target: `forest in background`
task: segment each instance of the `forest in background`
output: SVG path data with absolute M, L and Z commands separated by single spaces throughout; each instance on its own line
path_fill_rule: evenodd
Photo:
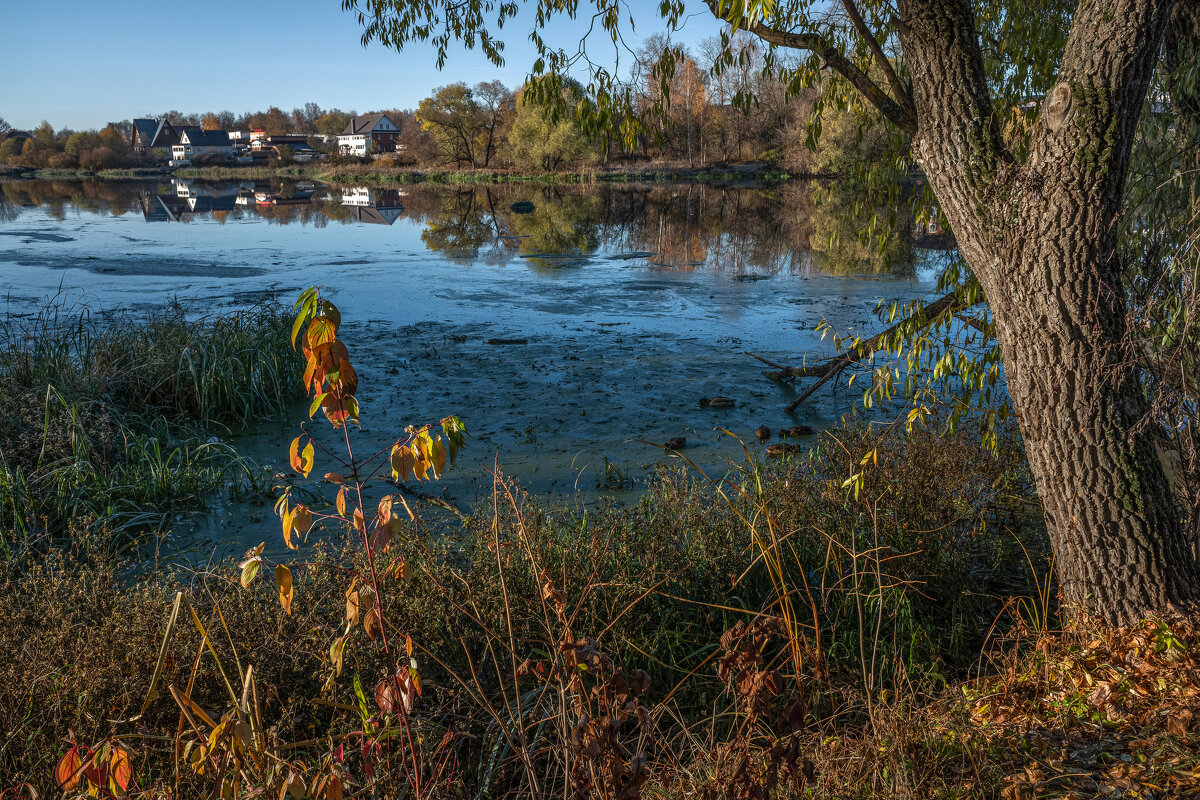
M 497 81 L 441 86 L 412 110 L 381 106 L 362 113 L 385 113 L 401 128 L 399 151 L 385 155 L 385 165 L 429 169 L 481 169 L 547 172 L 598 165 L 666 163 L 702 168 L 728 163 L 769 162 L 796 175 L 814 168 L 806 131 L 817 92 L 808 89 L 798 99 L 767 65 L 764 47 L 751 37 L 740 38 L 738 68 L 714 73 L 713 66 L 722 49 L 718 38 L 702 42 L 664 85 L 671 99 L 669 112 L 630 143 L 615 137 L 588 137 L 574 118 L 548 119 L 540 105 L 522 102 L 523 87 L 510 88 Z M 0 138 L 0 164 L 43 169 L 114 169 L 141 164 L 131 149 L 132 118 L 113 122 L 99 130 L 77 131 L 45 121 L 25 137 Z M 168 111 L 144 115 L 202 128 L 335 137 L 358 112 L 308 103 L 289 112 L 277 107 L 241 114 L 226 110 Z M 647 108 L 662 100 L 664 83 L 650 73 L 670 44 L 659 34 L 646 39 L 638 51 L 632 78 L 642 89 L 639 104 Z M 756 102 L 744 107 L 738 99 L 754 95 Z M 0 119 L 0 136 L 12 128 Z M 326 151 L 336 154 L 336 144 L 325 144 Z

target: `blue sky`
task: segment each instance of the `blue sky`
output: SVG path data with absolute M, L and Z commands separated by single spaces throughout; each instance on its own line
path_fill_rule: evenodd
M 0 116 L 17 128 L 32 128 L 46 118 L 57 128 L 93 129 L 114 121 L 176 109 L 183 112 L 262 110 L 273 104 L 287 110 L 310 103 L 362 112 L 372 108 L 413 107 L 435 87 L 459 80 L 471 83 L 497 78 L 510 86 L 520 85 L 535 57 L 527 38 L 533 15 L 524 15 L 504 27 L 506 67 L 495 69 L 481 54 L 454 49 L 441 73 L 435 69 L 432 47 L 418 44 L 401 54 L 376 44 L 361 48 L 361 29 L 352 13 L 342 12 L 339 0 L 235 0 L 209 0 L 201 3 L 153 2 L 149 0 L 0 0 L 0 15 L 5 27 L 4 77 L 0 84 Z M 636 25 L 633 44 L 663 28 L 656 12 L 657 0 L 630 2 Z M 697 12 L 675 39 L 687 45 L 718 31 L 717 25 L 698 2 Z M 587 25 L 562 19 L 547 30 L 547 39 L 572 49 Z M 599 61 L 611 61 L 612 48 L 602 32 L 592 38 L 589 53 Z

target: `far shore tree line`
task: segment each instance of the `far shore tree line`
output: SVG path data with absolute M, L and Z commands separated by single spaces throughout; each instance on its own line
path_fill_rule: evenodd
M 421 169 L 476 169 L 550 172 L 603 165 L 667 164 L 698 169 L 729 163 L 768 162 L 794 173 L 812 172 L 814 155 L 805 147 L 806 127 L 817 92 L 802 98 L 788 97 L 788 86 L 766 67 L 766 51 L 756 39 L 746 36 L 739 45 L 744 56 L 734 69 L 712 69 L 722 50 L 716 37 L 689 52 L 666 83 L 669 94 L 667 111 L 651 130 L 641 132 L 634 141 L 589 138 L 573 116 L 547 117 L 541 105 L 523 102 L 526 87 L 512 89 L 497 81 L 454 83 L 438 88 L 414 109 L 378 108 L 367 113 L 386 113 L 401 130 L 397 151 L 380 155 L 385 165 Z M 47 122 L 13 137 L 0 126 L 0 164 L 43 169 L 112 169 L 139 165 L 142 160 L 131 148 L 132 120 L 114 121 L 100 130 L 77 131 Z M 314 146 L 336 156 L 336 139 L 357 112 L 308 103 L 289 112 L 277 107 L 239 115 L 230 111 L 185 113 L 174 110 L 145 116 L 168 119 L 172 124 L 224 130 L 262 131 L 268 134 L 304 134 L 328 139 L 312 141 Z M 636 101 L 646 108 L 662 101 L 663 83 L 652 71 L 670 42 L 656 34 L 643 42 L 633 69 L 641 92 Z M 754 105 L 743 109 L 737 99 L 755 96 Z

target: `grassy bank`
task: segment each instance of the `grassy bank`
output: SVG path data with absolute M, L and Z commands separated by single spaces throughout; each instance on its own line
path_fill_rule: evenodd
M 136 321 L 47 313 L 6 334 L 3 387 L 16 423 L 0 436 L 6 455 L 41 482 L 11 509 L 35 504 L 46 523 L 38 547 L 11 547 L 0 571 L 0 787 L 54 796 L 57 782 L 137 797 L 704 798 L 1003 798 L 1186 795 L 1199 789 L 1200 630 L 1188 619 L 1153 620 L 1133 630 L 1058 629 L 1048 545 L 1021 448 L 1012 430 L 1003 430 L 996 456 L 972 439 L 849 424 L 824 433 L 806 455 L 767 466 L 749 460 L 722 482 L 707 481 L 682 463 L 659 472 L 639 502 L 584 511 L 530 498 L 502 475 L 469 518 L 402 518 L 389 537 L 364 550 L 353 531 L 381 530 L 304 492 L 312 514 L 347 521 L 283 564 L 245 561 L 153 573 L 122 556 L 123 522 L 80 501 L 139 483 L 108 478 L 126 473 L 150 440 L 181 448 L 207 430 L 236 427 L 284 408 L 296 378 L 285 315 L 269 310 L 195 321 L 170 313 Z M 204 494 L 184 473 L 161 480 L 162 496 L 137 495 L 148 510 Z M 99 481 L 55 478 L 45 464 L 64 464 Z M 357 374 L 330 354 L 323 363 L 357 382 Z M 857 492 L 842 487 L 850 472 L 864 473 Z M 263 523 L 263 540 L 281 535 L 274 520 Z M 378 498 L 353 499 L 371 514 Z
M 582 514 L 532 501 L 506 482 L 498 482 L 493 508 L 438 536 L 419 524 L 392 546 L 384 617 L 394 637 L 411 636 L 425 686 L 408 722 L 423 744 L 384 743 L 379 751 L 362 752 L 357 742 L 385 718 L 371 694 L 386 660 L 360 626 L 347 639 L 340 677 L 329 654 L 346 612 L 344 569 L 366 567 L 336 541 L 296 565 L 293 613 L 284 614 L 270 580 L 242 589 L 233 564 L 128 584 L 101 531 L 93 529 L 19 569 L 11 565 L 0 595 L 0 613 L 12 622 L 0 634 L 0 648 L 11 655 L 0 678 L 0 717 L 21 721 L 0 745 L 0 773 L 49 791 L 68 728 L 80 742 L 117 741 L 131 752 L 138 789 L 185 797 L 214 789 L 215 765 L 200 773 L 172 754 L 204 744 L 205 724 L 183 722 L 165 687 L 190 688 L 190 699 L 214 721 L 233 708 L 222 673 L 236 683 L 253 664 L 260 724 L 287 765 L 264 783 L 294 772 L 310 789 L 323 774 L 370 782 L 378 796 L 395 796 L 410 779 L 415 756 L 427 796 L 560 796 L 566 787 L 587 797 L 610 797 L 610 781 L 639 781 L 636 796 L 736 796 L 772 781 L 826 796 L 902 796 L 905 781 L 927 796 L 972 785 L 998 787 L 1005 772 L 963 710 L 933 711 L 973 671 L 988 636 L 1024 625 L 1005 598 L 1036 593 L 1045 544 L 1016 447 L 993 460 L 968 441 L 946 448 L 927 436 L 878 440 L 866 430 L 846 429 L 826 438 L 812 459 L 763 473 L 749 465 L 725 499 L 686 471 L 662 473 L 643 503 Z M 175 594 L 182 591 L 213 638 L 208 652 L 185 611 L 168 645 L 157 697 L 140 717 Z M 837 480 L 850 450 L 867 445 L 880 447 L 880 464 L 858 502 L 847 497 Z M 800 612 L 793 628 L 781 623 L 780 580 Z M 955 728 L 949 733 L 925 725 L 935 712 Z
M 218 437 L 240 429 L 256 419 L 279 415 L 296 396 L 299 363 L 288 345 L 289 321 L 278 308 L 195 319 L 170 310 L 143 318 L 98 315 L 85 308 L 66 308 L 52 303 L 30 318 L 8 318 L 0 329 L 0 400 L 8 412 L 0 423 L 0 552 L 9 557 L 34 543 L 66 539 L 70 526 L 82 524 L 122 532 L 127 543 L 140 531 L 161 526 L 174 510 L 203 505 L 205 496 L 240 476 L 248 478 L 247 466 Z
M 694 168 L 659 165 L 640 168 L 593 168 L 580 172 L 521 173 L 516 171 L 409 169 L 370 164 L 315 164 L 311 165 L 176 168 L 155 167 L 103 170 L 7 168 L 0 177 L 39 179 L 135 179 L 168 175 L 203 180 L 235 180 L 304 179 L 336 184 L 370 184 L 407 185 L 419 183 L 452 184 L 543 183 L 550 184 L 623 183 L 701 183 L 722 184 L 775 183 L 805 176 L 790 174 L 775 166 L 767 164 L 734 165 L 708 168 Z

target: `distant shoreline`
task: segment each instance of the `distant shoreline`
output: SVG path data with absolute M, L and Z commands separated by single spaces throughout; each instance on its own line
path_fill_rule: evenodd
M 37 180 L 130 180 L 174 177 L 204 180 L 238 180 L 274 179 L 311 180 L 332 184 L 469 184 L 528 183 L 564 184 L 661 182 L 668 183 L 737 184 L 777 183 L 798 179 L 830 178 L 830 175 L 793 174 L 771 164 L 752 163 L 701 168 L 668 166 L 663 165 L 638 168 L 591 169 L 577 172 L 524 173 L 508 171 L 403 169 L 365 165 L 296 165 L 273 167 L 144 167 L 96 171 L 73 169 L 35 169 L 20 167 L 0 167 L 0 179 Z

